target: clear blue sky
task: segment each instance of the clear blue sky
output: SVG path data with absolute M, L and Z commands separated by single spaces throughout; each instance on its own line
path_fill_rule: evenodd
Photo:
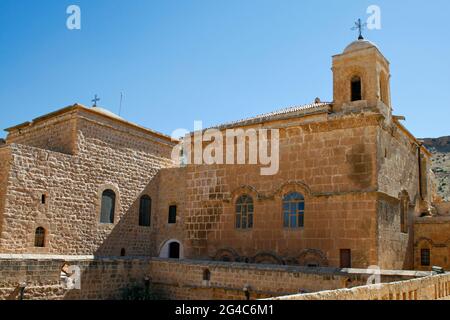
M 357 18 L 367 19 L 366 8 L 372 4 L 380 5 L 382 12 L 382 30 L 366 31 L 366 37 L 378 44 L 391 63 L 393 102 L 396 114 L 406 116 L 408 128 L 418 137 L 436 137 L 450 134 L 450 0 L 416 0 L 328 1 L 272 0 L 65 0 L 0 0 L 0 98 L 1 104 L 0 129 L 8 127 L 77 102 L 88 105 L 95 93 L 101 97 L 100 105 L 118 114 L 120 92 L 124 92 L 122 116 L 131 121 L 168 134 L 178 128 L 193 129 L 193 120 L 203 120 L 205 127 L 286 107 L 312 102 L 317 95 L 323 100 L 332 100 L 331 56 L 341 52 L 357 35 L 349 29 Z M 70 32 L 66 27 L 66 8 L 71 4 L 80 5 L 82 12 L 82 30 Z

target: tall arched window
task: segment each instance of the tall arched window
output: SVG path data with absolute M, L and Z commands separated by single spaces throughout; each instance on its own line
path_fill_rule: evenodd
M 249 229 L 253 228 L 253 218 L 254 208 L 253 201 L 251 197 L 247 195 L 241 195 L 236 202 L 236 229 Z
M 358 76 L 354 76 L 351 80 L 351 101 L 358 101 L 362 100 L 362 85 L 361 78 Z
M 35 247 L 45 247 L 45 229 L 41 227 L 38 227 L 35 231 Z
M 150 226 L 151 224 L 151 202 L 152 202 L 150 197 L 146 195 L 145 195 L 140 198 L 139 220 L 139 225 L 142 226 Z
M 284 196 L 283 201 L 284 228 L 304 228 L 304 219 L 305 203 L 304 196 L 298 193 L 294 192 L 288 194 Z
M 114 223 L 115 205 L 116 195 L 113 190 L 107 189 L 109 190 L 105 190 L 102 194 L 101 211 L 100 223 L 109 223 L 111 224 Z

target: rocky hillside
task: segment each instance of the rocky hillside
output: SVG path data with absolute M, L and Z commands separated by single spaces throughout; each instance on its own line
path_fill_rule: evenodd
M 437 178 L 438 182 L 438 191 L 439 195 L 443 197 L 446 201 L 450 201 L 450 136 L 446 136 L 448 137 L 444 137 L 433 139 L 423 139 L 424 145 L 434 154 L 432 168 Z

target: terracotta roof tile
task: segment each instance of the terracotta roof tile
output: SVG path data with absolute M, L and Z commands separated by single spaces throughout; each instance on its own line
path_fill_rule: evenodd
M 320 103 L 315 103 L 285 108 L 275 111 L 268 113 L 263 114 L 253 117 L 222 124 L 217 126 L 211 127 L 221 129 L 254 124 L 269 121 L 277 120 L 294 117 L 298 117 L 322 111 L 329 111 L 332 104 L 328 102 L 318 102 Z

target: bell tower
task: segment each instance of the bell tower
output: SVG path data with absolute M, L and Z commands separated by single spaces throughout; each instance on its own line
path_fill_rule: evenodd
M 390 69 L 388 60 L 386 59 L 376 45 L 369 41 L 364 40 L 361 35 L 358 40 L 353 42 L 345 48 L 344 53 L 333 56 L 333 94 L 334 106 L 333 108 L 335 112 L 368 108 L 379 108 L 381 112 L 391 114 L 390 79 Z

